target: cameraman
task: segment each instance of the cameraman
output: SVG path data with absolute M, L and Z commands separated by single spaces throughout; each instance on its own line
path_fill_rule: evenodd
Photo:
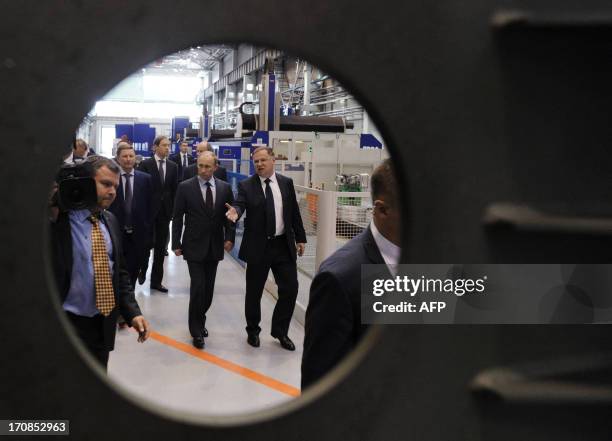
M 115 162 L 100 156 L 91 156 L 81 165 L 62 167 L 58 181 L 59 209 L 52 207 L 51 227 L 54 271 L 63 307 L 85 345 L 106 369 L 110 352 L 114 347 L 117 318 L 120 312 L 127 323 L 139 332 L 138 341 L 143 342 L 149 337 L 149 325 L 142 315 L 134 296 L 122 251 L 121 232 L 115 217 L 106 210 L 113 202 L 119 182 L 119 168 Z M 86 198 L 89 190 L 92 196 L 90 200 L 72 200 L 69 196 L 82 195 Z M 62 186 L 71 190 L 65 201 Z

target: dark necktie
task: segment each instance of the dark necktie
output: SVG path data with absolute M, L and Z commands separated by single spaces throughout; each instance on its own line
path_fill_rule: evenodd
M 275 236 L 276 228 L 274 201 L 273 194 L 270 185 L 271 180 L 268 178 L 264 181 L 266 185 L 265 191 L 266 203 L 266 234 L 269 239 Z
M 159 160 L 159 171 L 161 183 L 162 188 L 163 187 L 165 182 L 164 171 L 164 162 L 163 160 Z
M 125 194 L 124 198 L 125 220 L 125 226 L 132 227 L 132 202 L 133 196 L 131 180 L 131 174 L 124 174 L 125 180 Z
M 185 172 L 187 167 L 188 167 L 186 154 L 181 157 L 183 158 L 182 162 L 182 166 L 180 168 L 180 180 L 182 181 L 184 178 Z
M 210 183 L 209 181 L 205 183 L 205 184 L 207 188 L 206 191 L 206 198 L 205 203 L 206 209 L 210 211 L 211 213 L 213 210 L 213 196 Z
M 113 288 L 108 256 L 105 241 L 99 225 L 99 218 L 93 215 L 88 217 L 89 221 L 92 222 L 92 232 L 91 236 L 92 246 L 92 257 L 94 272 L 94 276 L 96 299 L 96 307 L 103 316 L 108 316 L 115 306 L 114 292 Z

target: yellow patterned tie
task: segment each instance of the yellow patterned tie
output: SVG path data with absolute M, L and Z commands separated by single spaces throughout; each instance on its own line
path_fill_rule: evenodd
M 103 235 L 99 225 L 99 219 L 93 215 L 88 218 L 92 223 L 92 255 L 94 271 L 95 288 L 96 296 L 96 306 L 102 315 L 107 316 L 112 311 L 115 306 L 114 292 L 112 282 L 109 264 L 109 260 Z

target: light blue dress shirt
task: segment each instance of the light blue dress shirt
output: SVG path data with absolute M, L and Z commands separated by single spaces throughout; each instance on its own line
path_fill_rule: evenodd
M 91 213 L 89 209 L 70 211 L 69 216 L 71 231 L 73 259 L 70 288 L 63 305 L 63 309 L 81 316 L 92 317 L 99 313 L 96 304 L 91 236 L 93 225 L 88 219 Z M 108 229 L 102 220 L 99 224 L 104 237 L 109 260 L 111 277 L 113 273 L 113 250 L 112 243 Z

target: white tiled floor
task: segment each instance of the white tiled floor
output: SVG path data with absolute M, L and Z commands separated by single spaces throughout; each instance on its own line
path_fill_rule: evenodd
M 143 344 L 137 344 L 135 332 L 131 329 L 118 331 L 115 350 L 111 354 L 109 364 L 109 377 L 142 399 L 174 410 L 194 412 L 210 415 L 234 415 L 276 406 L 290 400 L 291 396 L 152 339 Z M 226 254 L 218 269 L 213 303 L 208 313 L 206 326 L 209 331 L 205 351 L 216 356 L 299 389 L 303 336 L 303 327 L 293 318 L 289 334 L 296 345 L 296 351 L 292 352 L 282 349 L 277 341 L 269 335 L 274 298 L 265 292 L 262 299 L 261 348 L 253 348 L 247 344 L 244 314 L 245 270 Z M 143 313 L 156 332 L 179 342 L 192 345 L 187 325 L 187 315 L 189 296 L 189 277 L 186 262 L 172 254 L 166 258 L 164 282 L 170 293 L 148 292 L 148 278 L 144 285 L 136 287 L 136 296 Z

